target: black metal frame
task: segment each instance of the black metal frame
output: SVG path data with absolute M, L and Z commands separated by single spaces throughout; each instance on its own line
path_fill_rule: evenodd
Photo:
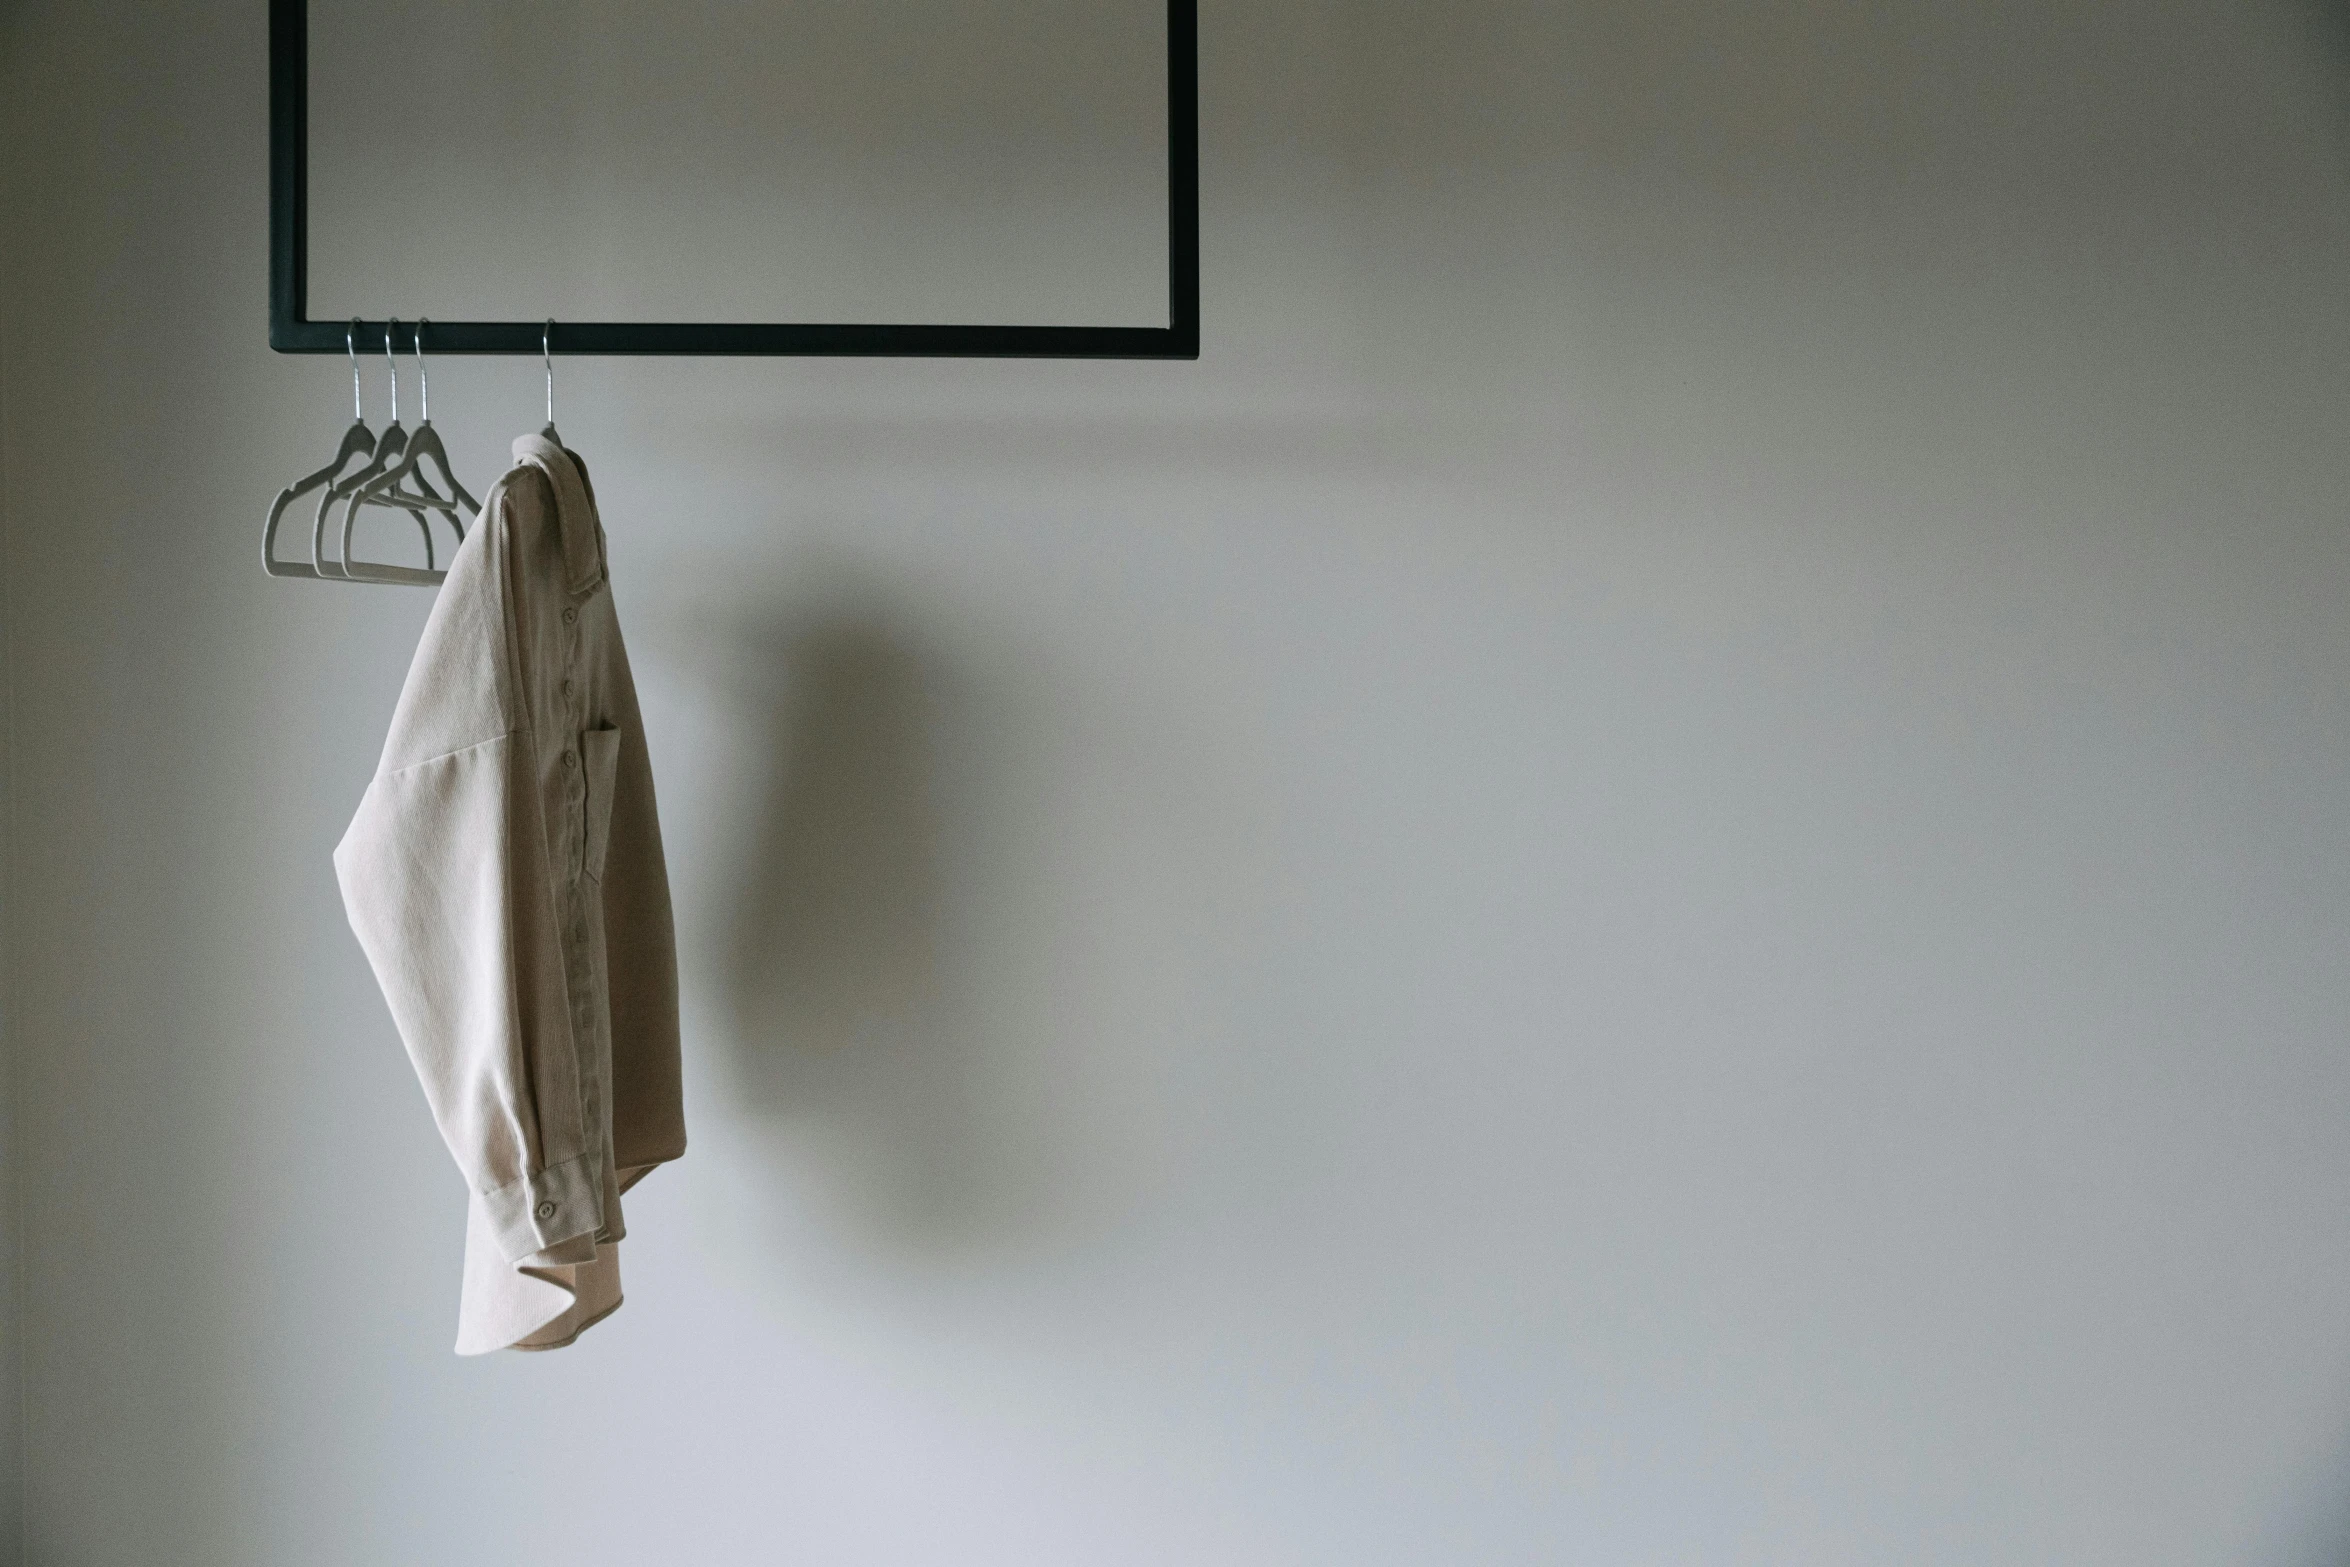
M 555 322 L 544 339 L 553 352 L 571 354 L 1026 357 L 1121 359 L 1197 359 L 1199 350 L 1197 0 L 1168 0 L 1169 327 L 1118 327 L 880 324 Z M 284 353 L 342 353 L 350 322 L 307 320 L 308 0 L 271 0 L 270 346 Z M 545 322 L 452 322 L 434 317 L 431 348 L 435 354 L 539 353 Z M 389 332 L 386 322 L 361 320 L 357 326 L 360 346 L 383 349 Z

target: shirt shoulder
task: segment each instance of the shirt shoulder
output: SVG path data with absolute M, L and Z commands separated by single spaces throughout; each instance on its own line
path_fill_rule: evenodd
M 562 570 L 559 503 L 548 475 L 531 463 L 517 463 L 499 479 L 485 499 L 480 524 L 509 577 L 509 589 L 535 587 L 539 578 L 552 571 L 558 579 Z
M 504 475 L 484 499 L 482 510 L 452 559 L 411 663 L 377 772 L 390 773 L 509 734 L 527 726 L 527 718 L 515 695 L 512 632 L 513 581 L 517 564 L 513 541 L 537 531 L 549 500 L 542 481 L 534 488 L 520 469 Z

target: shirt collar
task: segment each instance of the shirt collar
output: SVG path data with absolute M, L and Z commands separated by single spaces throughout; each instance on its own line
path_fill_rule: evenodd
M 602 532 L 584 472 L 574 455 L 541 433 L 517 437 L 512 446 L 514 461 L 535 466 L 547 475 L 554 491 L 564 553 L 567 589 L 576 595 L 590 592 L 603 580 L 605 569 Z

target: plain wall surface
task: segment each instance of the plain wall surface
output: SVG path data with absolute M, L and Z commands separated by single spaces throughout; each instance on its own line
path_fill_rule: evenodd
M 344 364 L 265 349 L 265 8 L 15 2 L 0 9 L 0 430 L 9 675 L 6 1027 L 21 1238 L 25 1560 L 50 1564 L 1111 1563 L 2337 1563 L 2350 1553 L 2350 616 L 2349 56 L 2327 18 L 2296 6 L 1219 5 L 1202 8 L 1204 354 L 1198 365 L 562 361 L 558 422 L 595 471 L 661 791 L 685 970 L 690 1153 L 630 1196 L 626 1309 L 559 1354 L 452 1357 L 464 1197 L 338 902 L 328 857 L 369 775 L 427 605 L 419 593 L 267 581 L 252 558 L 269 495 L 330 450 L 348 407 Z M 441 361 L 433 411 L 477 492 L 541 415 L 534 361 Z
M 1017 8 L 958 0 L 828 0 L 790 5 L 721 0 L 501 0 L 320 0 L 308 9 L 309 316 L 378 319 L 414 300 L 438 320 L 840 321 L 1167 325 L 1167 0 L 1023 0 Z M 356 86 L 352 61 L 406 61 L 391 92 Z M 427 67 L 416 41 L 434 40 Z

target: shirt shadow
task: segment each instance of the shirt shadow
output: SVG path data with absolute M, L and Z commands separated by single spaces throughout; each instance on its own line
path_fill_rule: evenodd
M 715 961 L 734 1087 L 732 1110 L 749 1121 L 794 1206 L 804 1203 L 851 1243 L 890 1251 L 951 1255 L 1003 1248 L 1052 1221 L 1051 1170 L 1066 1142 L 1014 1062 L 1028 1050 L 990 1011 L 948 883 L 950 801 L 941 757 L 947 732 L 987 728 L 953 721 L 961 686 L 938 648 L 922 646 L 889 616 L 833 609 L 811 616 L 784 614 L 735 645 L 767 686 L 754 697 L 771 722 L 750 803 L 754 816 L 721 898 Z

